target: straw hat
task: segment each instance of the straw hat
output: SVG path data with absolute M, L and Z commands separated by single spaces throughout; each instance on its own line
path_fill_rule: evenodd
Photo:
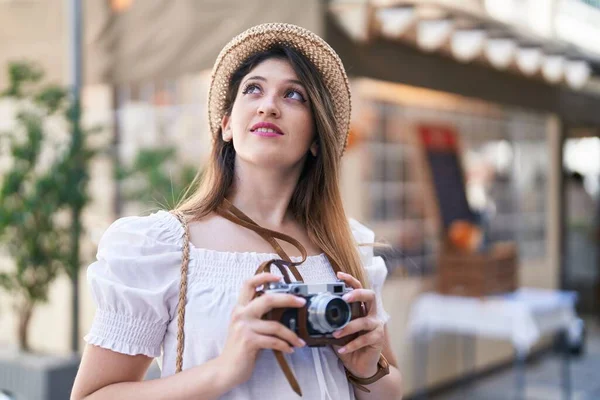
M 302 54 L 315 65 L 316 69 L 320 72 L 325 85 L 329 91 L 333 102 L 335 113 L 334 117 L 337 129 L 338 152 L 341 157 L 346 145 L 349 129 L 351 109 L 351 99 L 349 82 L 342 63 L 339 57 L 331 47 L 319 36 L 308 30 L 294 25 L 283 23 L 267 23 L 252 27 L 235 37 L 223 48 L 218 57 L 213 68 L 209 91 L 208 106 L 208 117 L 211 131 L 215 138 L 218 133 L 225 110 L 226 95 L 229 83 L 233 74 L 247 58 L 258 52 L 265 51 L 277 45 L 285 45 L 293 48 Z

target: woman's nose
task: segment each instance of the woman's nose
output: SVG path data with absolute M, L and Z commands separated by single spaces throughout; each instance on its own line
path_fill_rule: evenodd
M 280 111 L 275 98 L 271 96 L 264 96 L 258 107 L 257 112 L 262 115 L 271 116 L 276 118 L 280 116 Z

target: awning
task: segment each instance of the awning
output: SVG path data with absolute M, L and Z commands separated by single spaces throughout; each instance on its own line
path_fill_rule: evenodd
M 372 34 L 365 41 L 360 40 L 348 29 L 347 20 L 343 21 L 333 12 L 329 12 L 326 19 L 326 39 L 339 54 L 350 76 L 363 77 L 392 82 L 457 94 L 498 104 L 557 114 L 567 124 L 574 127 L 583 126 L 600 126 L 600 94 L 592 87 L 576 90 L 563 83 L 550 84 L 538 76 L 529 76 L 506 69 L 497 69 L 484 62 L 460 62 L 443 51 L 423 51 L 410 40 L 399 40 L 390 38 L 380 34 Z
M 304 27 L 318 34 L 323 32 L 323 8 L 320 0 L 255 0 L 251 1 L 229 0 L 139 0 L 115 2 L 127 5 L 120 11 L 111 10 L 106 0 L 88 0 L 86 4 L 86 36 L 88 40 L 85 59 L 86 83 L 107 83 L 118 84 L 154 81 L 173 78 L 211 68 L 221 48 L 237 34 L 254 25 L 265 22 L 288 22 Z
M 600 6 L 587 4 L 577 0 L 562 0 L 554 7 L 534 8 L 539 2 L 525 1 L 518 5 L 502 0 L 385 0 L 332 0 L 328 8 L 334 18 L 352 38 L 367 45 L 381 38 L 411 46 L 425 53 L 443 55 L 463 64 L 480 64 L 496 70 L 555 85 L 565 85 L 575 90 L 586 89 L 597 92 L 600 87 L 600 47 L 593 38 L 600 33 Z M 573 33 L 580 31 L 587 32 L 587 36 Z

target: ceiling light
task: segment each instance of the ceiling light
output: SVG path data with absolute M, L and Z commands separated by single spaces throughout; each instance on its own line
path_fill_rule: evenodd
M 591 74 L 591 68 L 589 64 L 585 61 L 581 60 L 567 60 L 565 63 L 565 78 L 567 83 L 571 88 L 576 89 L 581 89 L 585 85 L 589 78 Z
M 491 38 L 486 41 L 484 49 L 487 58 L 493 66 L 499 69 L 505 69 L 510 65 L 516 50 L 516 44 L 515 40 L 508 38 Z
M 547 81 L 551 83 L 558 83 L 562 78 L 564 73 L 565 61 L 565 57 L 558 55 L 547 55 L 543 57 L 542 68 L 542 74 Z
M 417 29 L 417 43 L 423 50 L 432 51 L 442 46 L 449 37 L 453 28 L 453 21 L 449 19 L 436 19 L 432 20 L 423 20 L 418 22 Z
M 542 59 L 543 55 L 541 48 L 537 47 L 519 47 L 516 51 L 516 56 L 515 58 L 517 66 L 522 73 L 526 75 L 530 76 L 536 73 L 539 69 L 542 63 Z
M 377 10 L 376 17 L 380 21 L 382 34 L 387 37 L 396 38 L 404 34 L 416 19 L 416 13 L 414 7 L 398 7 L 394 8 L 382 8 Z
M 482 50 L 485 43 L 486 34 L 483 29 L 463 29 L 453 32 L 451 39 L 451 50 L 453 55 L 459 60 L 465 62 L 471 61 L 479 55 Z

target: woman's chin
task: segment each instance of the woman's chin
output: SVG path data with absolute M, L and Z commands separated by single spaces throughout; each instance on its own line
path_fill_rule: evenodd
M 262 149 L 261 151 L 245 152 L 242 154 L 238 153 L 239 158 L 252 164 L 258 166 L 263 166 L 267 168 L 279 168 L 284 169 L 292 167 L 300 161 L 300 156 L 296 157 L 288 151 L 284 149 Z

